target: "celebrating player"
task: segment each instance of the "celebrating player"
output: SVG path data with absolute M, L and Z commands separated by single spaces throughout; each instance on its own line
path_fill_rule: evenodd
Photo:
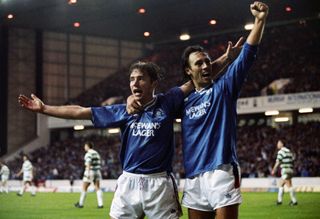
M 177 110 L 180 108 L 184 98 L 193 88 L 192 83 L 188 82 L 180 87 L 173 88 L 166 94 L 161 94 L 154 96 L 154 91 L 158 83 L 160 67 L 152 63 L 138 62 L 132 65 L 130 69 L 130 87 L 133 95 L 143 109 L 142 113 L 134 115 L 129 115 L 126 111 L 126 106 L 123 104 L 102 107 L 60 106 L 52 106 L 44 104 L 39 98 L 32 94 L 30 99 L 23 95 L 19 95 L 19 101 L 22 107 L 32 111 L 62 118 L 77 119 L 91 119 L 95 127 L 120 127 L 122 134 L 122 144 L 120 155 L 123 170 L 123 174 L 119 177 L 116 190 L 110 212 L 111 218 L 140 218 L 145 215 L 149 218 L 178 218 L 181 214 L 181 208 L 177 199 L 177 193 L 175 183 L 171 176 L 171 164 L 174 150 L 173 135 L 173 123 Z
M 182 120 L 183 151 L 186 179 L 183 196 L 182 203 L 188 210 L 189 218 L 194 219 L 206 219 L 215 217 L 219 219 L 233 219 L 238 218 L 238 206 L 241 202 L 240 185 L 240 174 L 238 161 L 236 153 L 236 134 L 237 120 L 236 105 L 242 84 L 247 76 L 248 71 L 256 56 L 257 47 L 261 40 L 268 12 L 268 6 L 260 2 L 254 2 L 250 7 L 251 13 L 255 17 L 254 26 L 249 35 L 238 58 L 229 66 L 225 74 L 213 82 L 212 79 L 212 70 L 208 54 L 201 48 L 192 46 L 185 49 L 182 57 L 183 69 L 186 75 L 190 77 L 194 84 L 195 90 L 185 99 Z

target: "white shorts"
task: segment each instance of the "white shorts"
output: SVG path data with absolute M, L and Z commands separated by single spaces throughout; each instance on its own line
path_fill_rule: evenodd
M 1 175 L 1 181 L 3 182 L 7 182 L 9 177 L 9 175 Z
M 117 188 L 115 192 L 110 211 L 110 216 L 116 219 L 129 219 L 140 218 L 144 215 L 151 219 L 175 219 L 182 215 L 181 207 L 178 198 L 178 194 L 174 178 L 165 172 L 154 174 L 136 174 L 125 172 L 124 171 L 117 181 Z
M 182 205 L 188 208 L 197 210 L 206 211 L 213 211 L 219 208 L 227 206 L 241 203 L 242 199 L 240 191 L 240 170 L 238 166 L 234 168 L 230 163 L 225 165 L 221 165 L 215 170 L 202 173 L 193 178 L 187 178 L 185 182 L 184 190 L 182 200 Z
M 91 171 L 86 170 L 84 173 L 83 178 L 83 182 L 92 183 L 92 182 L 95 183 L 96 181 L 100 181 L 102 178 L 101 171 L 99 170 L 89 170 Z
M 281 169 L 281 178 L 284 180 L 288 180 L 292 179 L 293 175 L 293 169 Z
M 32 172 L 24 172 L 23 175 L 23 181 L 26 182 L 32 182 L 33 178 L 33 176 Z

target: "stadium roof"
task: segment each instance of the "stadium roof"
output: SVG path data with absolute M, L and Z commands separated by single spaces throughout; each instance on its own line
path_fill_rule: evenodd
M 253 20 L 249 10 L 249 4 L 254 1 L 242 0 L 126 0 L 11 0 L 0 0 L 0 12 L 1 20 L 0 24 L 5 24 L 9 26 L 28 28 L 33 28 L 52 31 L 78 33 L 92 35 L 151 42 L 158 42 L 174 40 L 178 40 L 178 36 L 183 32 L 189 32 L 190 36 L 223 32 L 223 31 L 242 28 L 246 23 Z M 319 3 L 315 0 L 264 0 L 270 7 L 269 23 L 279 22 L 309 17 L 317 17 L 319 14 Z M 208 25 L 211 19 L 217 20 L 215 25 Z M 151 34 L 148 38 L 143 37 L 146 30 Z M 145 9 L 144 13 L 139 13 L 140 8 Z M 79 22 L 79 27 L 74 26 L 74 22 Z M 12 15 L 10 20 L 7 16 Z

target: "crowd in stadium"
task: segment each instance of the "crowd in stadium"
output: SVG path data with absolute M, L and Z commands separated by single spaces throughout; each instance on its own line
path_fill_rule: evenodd
M 320 130 L 320 122 L 310 122 L 306 124 L 299 123 L 291 126 L 285 126 L 277 129 L 266 126 L 246 126 L 238 129 L 238 154 L 241 165 L 243 177 L 268 177 L 271 169 L 274 164 L 277 150 L 276 147 L 276 143 L 279 138 L 286 142 L 286 146 L 291 149 L 295 157 L 295 175 L 304 177 L 313 176 L 320 176 L 320 162 L 318 158 L 320 154 L 320 150 L 319 146 L 320 142 L 320 138 L 317 134 Z
M 257 60 L 251 69 L 249 76 L 241 91 L 241 97 L 246 97 L 287 93 L 315 91 L 320 87 L 320 75 L 317 70 L 320 69 L 320 64 L 316 58 L 319 57 L 318 44 L 319 33 L 315 27 L 319 21 L 303 21 L 288 25 L 283 25 L 266 29 L 263 41 L 259 47 L 260 52 Z M 185 44 L 162 45 L 149 52 L 147 56 L 140 59 L 152 61 L 156 63 L 163 68 L 164 80 L 159 87 L 159 91 L 163 92 L 174 86 L 182 83 L 183 77 L 180 66 L 180 56 L 183 50 L 186 46 Z M 123 68 L 100 83 L 86 91 L 70 102 L 85 106 L 100 105 L 105 100 L 113 96 L 122 96 L 126 97 L 130 92 L 128 86 L 128 68 Z M 200 43 L 209 53 L 211 57 L 216 58 L 223 54 L 226 49 L 227 41 L 231 40 L 235 43 L 239 37 L 247 34 L 242 32 L 218 36 Z M 272 82 L 280 79 L 288 79 L 288 82 L 277 86 L 271 86 Z M 199 45 L 199 40 L 194 43 Z
M 310 122 L 306 124 L 299 123 L 292 126 L 285 126 L 280 129 L 276 129 L 265 125 L 256 125 L 239 127 L 238 132 L 238 154 L 242 173 L 242 177 L 268 177 L 276 157 L 276 143 L 278 139 L 283 139 L 295 155 L 295 176 L 302 176 L 304 177 L 320 175 L 320 162 L 318 158 L 320 155 L 320 138 L 317 134 L 320 130 L 320 122 Z M 118 156 L 120 147 L 120 139 L 118 135 L 113 135 L 107 137 L 97 136 L 93 136 L 85 138 L 71 138 L 61 141 L 56 141 L 52 143 L 47 147 L 43 147 L 34 151 L 30 155 L 31 160 L 36 170 L 36 179 L 40 181 L 52 179 L 81 179 L 84 168 L 83 158 L 85 153 L 83 147 L 84 141 L 90 141 L 94 142 L 96 150 L 100 153 L 102 160 L 102 174 L 104 179 L 116 179 L 122 172 L 120 161 Z M 173 168 L 174 172 L 183 178 L 184 174 L 183 167 L 182 146 L 180 137 L 180 133 L 176 133 L 176 147 Z M 9 168 L 16 173 L 21 167 L 22 161 L 19 157 L 8 163 Z

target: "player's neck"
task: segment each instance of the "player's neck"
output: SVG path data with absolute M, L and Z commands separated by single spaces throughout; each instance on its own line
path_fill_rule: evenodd
M 199 84 L 201 83 L 195 84 L 194 83 L 195 87 L 195 90 L 198 92 L 206 88 L 212 84 L 214 82 L 209 82 L 211 83 L 203 83 Z
M 143 102 L 140 102 L 141 106 L 143 106 L 143 108 L 145 108 L 152 104 L 154 102 L 155 98 L 155 96 L 150 97 L 152 98 L 147 98 L 149 99 Z

